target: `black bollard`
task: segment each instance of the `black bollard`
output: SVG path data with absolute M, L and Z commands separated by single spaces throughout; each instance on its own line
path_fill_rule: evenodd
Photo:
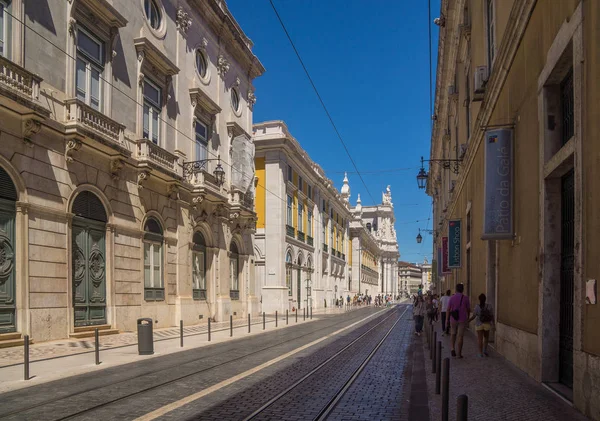
M 230 337 L 233 337 L 233 315 L 230 315 Z
M 310 316 L 310 320 L 312 320 L 312 307 L 309 308 Z
M 297 324 L 298 320 L 298 311 L 296 308 L 295 313 L 295 321 Z
M 430 355 L 429 356 L 431 361 L 433 358 L 433 353 L 435 346 L 434 336 L 433 325 L 432 328 L 430 330 L 430 346 L 429 350 Z
M 29 337 L 28 335 L 24 335 L 24 380 L 28 380 L 30 379 L 29 372 Z
M 267 329 L 266 328 L 266 321 L 265 312 L 263 312 L 263 330 Z
M 277 328 L 278 324 L 278 312 L 276 309 L 275 316 L 275 325 Z
M 180 347 L 183 347 L 183 320 L 180 320 Z
M 441 341 L 437 341 L 436 356 L 436 381 L 435 392 L 438 396 L 440 394 L 441 378 L 441 352 L 442 346 Z
M 289 310 L 286 309 L 286 325 L 288 325 L 289 321 Z
M 436 372 L 436 359 L 437 361 L 436 354 L 437 334 L 437 332 L 434 332 L 433 338 L 432 349 L 432 373 L 435 374 Z
M 443 363 L 443 372 L 442 395 L 442 421 L 448 421 L 449 417 L 449 382 L 450 362 L 449 358 L 444 358 Z
M 303 311 L 303 319 L 305 322 L 306 318 L 306 308 L 304 308 Z
M 208 340 L 210 343 L 211 339 L 211 320 L 209 317 L 208 322 Z
M 99 330 L 97 327 L 95 330 L 95 364 L 98 365 L 100 364 L 99 351 Z
M 248 314 L 248 333 L 251 333 L 251 314 Z
M 466 395 L 459 395 L 457 399 L 457 413 L 456 420 L 459 421 L 467 421 L 468 417 L 468 396 Z

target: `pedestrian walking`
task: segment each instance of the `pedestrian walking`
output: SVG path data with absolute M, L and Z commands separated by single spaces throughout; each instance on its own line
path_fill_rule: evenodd
M 450 325 L 449 324 L 449 320 L 446 319 L 447 314 L 446 314 L 451 294 L 451 290 L 447 289 L 446 293 L 441 299 L 441 310 L 442 332 L 442 336 L 446 335 L 448 334 Z
M 479 304 L 475 307 L 473 316 L 468 321 L 475 319 L 475 323 L 478 340 L 479 357 L 488 356 L 487 347 L 489 339 L 489 334 L 491 330 L 495 325 L 495 321 L 492 306 L 486 303 L 486 295 L 482 293 L 479 296 Z
M 433 297 L 429 296 L 428 296 L 426 301 L 427 315 L 430 324 L 432 324 L 433 323 L 437 310 L 434 303 Z
M 415 335 L 420 336 L 423 328 L 423 324 L 426 311 L 425 302 L 422 295 L 417 298 L 416 302 L 413 307 L 413 315 L 415 323 Z
M 433 306 L 435 311 L 434 314 L 434 321 L 437 322 L 438 320 L 439 306 L 439 302 L 437 294 L 434 294 L 433 299 Z
M 450 321 L 451 335 L 451 355 L 454 357 L 463 358 L 462 352 L 464 332 L 468 323 L 469 317 L 471 310 L 469 298 L 463 294 L 464 286 L 461 282 L 456 285 L 456 292 L 450 299 L 447 310 L 447 317 Z

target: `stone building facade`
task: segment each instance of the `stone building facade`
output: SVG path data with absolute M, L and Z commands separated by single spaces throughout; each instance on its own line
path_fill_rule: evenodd
M 398 266 L 399 287 L 403 296 L 412 296 L 417 294 L 420 285 L 423 285 L 423 291 L 426 291 L 423 281 L 423 270 L 418 264 L 409 262 L 399 261 Z
M 262 311 L 269 312 L 301 309 L 309 307 L 318 308 L 335 305 L 335 297 L 348 292 L 349 267 L 352 263 L 349 251 L 350 244 L 348 230 L 350 215 L 349 205 L 318 164 L 313 162 L 281 120 L 255 124 L 253 140 L 255 145 L 257 230 L 255 237 L 256 290 L 261 290 Z
M 600 308 L 595 296 L 595 284 L 600 275 L 600 262 L 595 257 L 600 245 L 594 233 L 600 224 L 596 216 L 600 198 L 600 193 L 594 188 L 600 168 L 597 164 L 600 147 L 595 139 L 599 124 L 600 84 L 597 79 L 600 26 L 600 6 L 598 2 L 574 0 L 453 0 L 442 3 L 431 159 L 461 159 L 459 167 L 435 165 L 430 167 L 427 190 L 434 200 L 435 237 L 434 256 L 447 233 L 450 220 L 461 219 L 460 246 L 460 266 L 438 280 L 438 291 L 453 289 L 455 283 L 463 282 L 472 301 L 483 291 L 496 310 L 498 323 L 494 346 L 504 356 L 535 379 L 556 389 L 586 415 L 600 420 L 600 337 L 594 328 L 600 316 Z M 503 149 L 492 149 L 500 141 Z
M 252 44 L 221 0 L 140 0 L 125 2 L 102 0 L 11 0 L 0 2 L 0 14 L 4 29 L 0 52 L 0 240 L 3 258 L 0 279 L 0 334 L 24 333 L 39 341 L 63 338 L 99 325 L 106 330 L 134 330 L 138 317 L 151 317 L 158 327 L 197 323 L 200 318 L 221 320 L 258 312 L 258 299 L 254 286 L 253 237 L 256 222 L 253 207 L 252 107 L 256 101 L 252 81 L 265 71 L 252 51 Z

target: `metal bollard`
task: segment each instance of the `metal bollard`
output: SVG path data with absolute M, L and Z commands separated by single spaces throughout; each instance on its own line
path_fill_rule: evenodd
M 180 347 L 183 347 L 183 320 L 180 320 Z
M 230 315 L 230 337 L 233 337 L 233 315 Z
M 209 317 L 208 322 L 208 340 L 210 343 L 211 339 L 211 320 Z
M 457 399 L 457 413 L 456 420 L 459 421 L 467 421 L 468 417 L 468 396 L 463 394 L 464 395 L 459 395 Z
M 442 346 L 441 341 L 437 341 L 436 358 L 436 379 L 435 394 L 439 395 L 440 393 L 441 379 L 441 350 Z
M 251 333 L 251 314 L 248 314 L 248 333 Z
M 312 307 L 309 308 L 310 316 L 310 320 L 312 320 L 312 316 L 313 312 L 312 311 Z
M 434 343 L 435 345 L 434 336 L 433 325 L 432 328 L 430 330 L 430 340 L 429 355 L 431 361 L 433 359 Z
M 266 328 L 266 321 L 265 312 L 263 312 L 263 330 L 267 329 Z
M 437 332 L 434 332 L 432 347 L 432 373 L 435 374 L 436 372 L 436 359 L 437 361 L 436 354 L 437 334 Z
M 24 335 L 24 380 L 28 380 L 30 379 L 29 372 L 29 335 Z
M 304 308 L 303 311 L 303 320 L 306 321 L 306 308 Z
M 297 324 L 298 320 L 298 309 L 296 309 L 295 312 L 295 321 Z
M 277 328 L 278 324 L 278 312 L 276 309 L 275 316 L 275 325 Z
M 444 358 L 443 363 L 443 372 L 442 395 L 442 421 L 448 421 L 449 417 L 449 382 L 450 362 L 449 358 Z
M 289 323 L 289 310 L 286 309 L 286 325 L 290 324 Z
M 99 351 L 99 330 L 97 327 L 95 330 L 95 364 L 98 365 L 100 364 Z

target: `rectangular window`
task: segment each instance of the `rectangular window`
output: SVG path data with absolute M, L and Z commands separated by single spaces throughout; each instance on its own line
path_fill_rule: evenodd
M 193 279 L 193 289 L 198 290 L 206 290 L 205 264 L 205 253 L 202 251 L 193 251 L 193 274 L 192 272 Z
M 288 181 L 292 182 L 293 180 L 293 171 L 291 166 L 289 164 L 287 169 L 288 177 Z
M 286 285 L 288 289 L 288 296 L 292 296 L 293 295 L 292 282 L 292 270 L 291 263 L 287 263 L 286 268 Z
M 84 29 L 80 28 L 77 31 L 77 48 L 76 71 L 76 94 L 77 98 L 94 109 L 100 111 L 101 105 L 101 79 L 104 65 L 103 54 L 104 44 Z
M 323 242 L 326 243 L 327 238 L 326 233 L 326 224 L 327 223 L 323 222 L 322 233 Z
M 208 129 L 207 125 L 200 121 L 196 119 L 195 126 L 195 156 L 197 161 L 207 160 L 208 133 Z
M 312 211 L 309 211 L 307 214 L 307 235 L 311 236 L 311 237 L 313 236 L 312 227 Z
M 293 200 L 292 198 L 289 194 L 287 197 L 287 225 L 292 227 L 293 223 Z
M 309 199 L 313 200 L 312 195 L 312 189 L 310 185 L 307 185 L 307 194 Z
M 322 211 L 325 212 L 326 212 L 326 202 L 324 198 L 322 201 Z
M 238 258 L 239 257 L 235 256 L 230 258 L 230 274 L 231 278 L 230 289 L 233 291 L 239 291 L 239 271 L 238 273 L 239 267 Z
M 469 77 L 471 76 L 467 72 L 465 81 L 466 85 L 466 97 L 465 101 L 466 109 L 466 120 L 467 142 L 469 141 L 471 132 L 471 128 L 470 101 L 471 103 L 470 96 L 470 84 Z
M 303 180 L 301 176 L 299 176 L 298 179 L 298 189 L 301 191 L 303 191 Z
M 487 39 L 488 61 L 488 67 L 490 71 L 495 58 L 495 16 L 494 12 L 495 0 L 486 0 L 486 21 Z
M 144 98 L 143 109 L 143 138 L 151 140 L 154 144 L 159 144 L 160 140 L 160 121 L 159 121 L 161 110 L 161 89 L 147 79 L 144 82 L 143 94 Z
M 6 46 L 8 42 L 7 17 L 6 13 L 5 13 L 7 5 L 2 1 L 0 1 L 0 56 L 6 56 L 7 50 Z
M 144 242 L 144 284 L 145 288 L 164 288 L 162 273 L 162 244 L 156 243 Z
M 331 247 L 334 247 L 334 230 L 333 223 L 331 224 L 330 235 L 330 243 Z
M 572 68 L 560 84 L 560 86 L 562 121 L 562 128 L 561 139 L 562 145 L 565 145 L 571 138 L 574 134 L 574 100 L 573 77 Z
M 303 206 L 300 202 L 299 204 L 298 207 L 298 231 L 300 232 L 304 232 L 303 229 Z

